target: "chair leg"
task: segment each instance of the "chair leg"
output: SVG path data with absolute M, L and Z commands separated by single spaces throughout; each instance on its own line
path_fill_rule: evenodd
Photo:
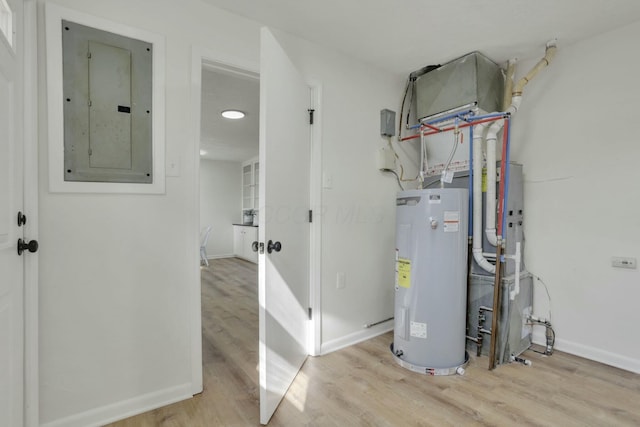
M 203 247 L 202 246 L 200 251 L 201 261 L 201 265 L 203 264 L 207 266 L 207 267 L 209 266 L 208 259 L 206 252 L 206 249 Z

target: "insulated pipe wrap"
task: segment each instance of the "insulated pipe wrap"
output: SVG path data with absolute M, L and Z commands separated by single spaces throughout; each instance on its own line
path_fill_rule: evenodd
M 556 54 L 557 48 L 556 46 L 551 44 L 547 46 L 546 52 L 544 57 L 523 77 L 517 83 L 513 90 L 513 95 L 520 95 L 527 83 L 535 77 L 541 70 L 549 65 Z
M 506 74 L 505 79 L 505 87 L 502 108 L 505 112 L 510 105 L 512 97 L 512 91 L 514 82 L 513 77 L 515 73 L 515 66 L 516 60 L 512 59 L 508 61 L 508 65 Z

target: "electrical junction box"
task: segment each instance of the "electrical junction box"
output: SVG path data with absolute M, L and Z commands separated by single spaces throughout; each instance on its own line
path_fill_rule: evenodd
M 394 171 L 396 168 L 396 162 L 395 153 L 391 149 L 387 147 L 382 147 L 384 148 L 379 149 L 377 153 L 377 168 L 382 171 Z
M 380 135 L 389 137 L 395 136 L 395 120 L 396 112 L 386 109 L 382 109 L 380 112 Z
M 64 126 L 64 181 L 135 183 L 153 183 L 152 134 L 152 44 L 63 20 L 62 25 L 63 72 L 63 96 Z

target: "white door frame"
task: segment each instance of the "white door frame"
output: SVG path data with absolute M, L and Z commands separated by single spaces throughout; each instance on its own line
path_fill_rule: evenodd
M 24 56 L 25 60 L 24 79 L 24 178 L 24 207 L 28 220 L 25 226 L 25 234 L 30 239 L 38 239 L 38 94 L 38 82 L 37 39 L 38 30 L 37 17 L 37 0 L 24 0 Z M 24 380 L 25 384 L 24 399 L 24 420 L 26 426 L 30 427 L 39 426 L 39 406 L 38 313 L 39 308 L 38 301 L 38 252 L 25 257 L 24 291 L 25 317 L 25 329 Z
M 199 224 L 200 200 L 199 196 L 200 146 L 202 67 L 204 63 L 242 74 L 243 70 L 252 74 L 259 74 L 260 67 L 258 62 L 220 53 L 198 46 L 192 46 L 191 79 L 191 111 L 193 135 L 193 148 L 194 182 L 192 186 L 195 190 L 192 222 L 191 226 L 193 243 L 193 274 L 190 283 L 192 310 L 191 326 L 192 358 L 192 381 L 194 394 L 202 392 L 202 350 L 201 327 L 201 290 L 199 256 Z M 309 323 L 309 341 L 307 345 L 308 354 L 312 356 L 319 355 L 321 346 L 321 227 L 321 112 L 320 105 L 322 89 L 318 81 L 308 82 L 312 89 L 315 114 L 312 129 L 312 140 L 310 188 L 311 204 L 314 214 L 310 239 L 310 305 L 314 315 Z
M 321 279 L 322 263 L 322 225 L 324 209 L 322 203 L 322 95 L 323 91 L 321 82 L 311 79 L 308 83 L 311 89 L 311 104 L 314 110 L 313 115 L 313 124 L 311 128 L 310 183 L 310 200 L 313 217 L 311 225 L 310 246 L 310 256 L 309 271 L 310 277 L 309 304 L 313 314 L 309 323 L 308 340 L 308 351 L 310 356 L 321 356 L 322 334 L 322 283 Z

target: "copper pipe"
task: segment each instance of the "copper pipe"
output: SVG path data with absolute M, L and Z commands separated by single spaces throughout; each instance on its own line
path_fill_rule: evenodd
M 489 370 L 495 369 L 496 365 L 496 353 L 497 339 L 499 336 L 499 328 L 498 323 L 501 305 L 501 293 L 500 278 L 501 263 L 500 261 L 502 253 L 502 245 L 500 241 L 496 248 L 496 265 L 494 287 L 493 310 L 491 332 L 492 330 L 491 338 L 489 360 Z

